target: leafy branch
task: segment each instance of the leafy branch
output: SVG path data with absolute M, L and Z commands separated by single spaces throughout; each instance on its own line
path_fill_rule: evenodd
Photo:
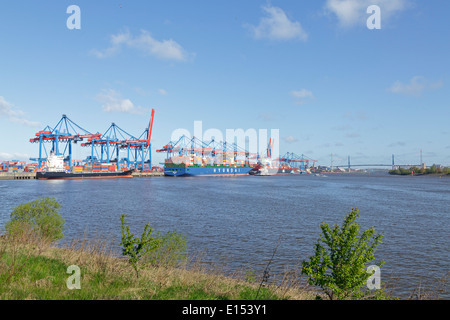
M 124 256 L 128 256 L 128 260 L 131 265 L 135 271 L 138 278 L 139 276 L 139 266 L 138 264 L 142 257 L 146 255 L 149 252 L 158 248 L 160 244 L 160 240 L 152 237 L 151 236 L 153 229 L 151 229 L 149 223 L 146 224 L 140 238 L 131 233 L 129 226 L 125 224 L 125 219 L 126 215 L 122 214 L 121 219 L 122 239 L 120 244 L 122 245 L 122 253 Z

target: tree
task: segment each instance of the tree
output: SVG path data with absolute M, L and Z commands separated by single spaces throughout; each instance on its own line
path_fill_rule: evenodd
M 356 298 L 360 297 L 365 293 L 361 290 L 371 275 L 367 271 L 366 263 L 374 260 L 376 247 L 381 243 L 383 234 L 376 234 L 373 227 L 361 233 L 360 232 L 360 226 L 354 222 L 359 216 L 358 208 L 354 208 L 346 217 L 343 223 L 342 227 L 336 225 L 332 228 L 326 223 L 321 224 L 322 233 L 315 246 L 315 254 L 307 261 L 302 261 L 302 274 L 307 274 L 309 284 L 319 286 L 331 300 L 338 299 Z M 380 267 L 385 263 L 382 261 L 375 265 Z
M 62 205 L 53 198 L 47 197 L 43 198 L 19 205 L 12 212 L 10 216 L 10 221 L 5 224 L 5 229 L 8 233 L 13 235 L 22 232 L 25 230 L 29 231 L 31 229 L 34 234 L 51 241 L 61 240 L 64 236 L 63 231 L 65 221 L 59 212 Z
M 435 164 L 434 164 L 429 168 L 427 169 L 427 173 L 432 174 L 438 173 L 437 172 L 437 168 Z

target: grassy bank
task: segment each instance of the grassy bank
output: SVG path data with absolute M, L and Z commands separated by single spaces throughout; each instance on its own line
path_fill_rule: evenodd
M 316 293 L 306 287 L 302 288 L 294 280 L 286 278 L 277 285 L 269 285 L 251 277 L 245 278 L 244 273 L 233 276 L 224 276 L 220 269 L 206 268 L 196 261 L 189 261 L 185 265 L 176 267 L 146 265 L 137 277 L 127 260 L 113 254 L 109 246 L 98 241 L 92 242 L 78 241 L 65 248 L 57 248 L 45 243 L 21 241 L 3 236 L 0 242 L 0 299 L 21 300 L 29 299 L 48 300 L 97 300 L 101 299 L 112 300 L 250 300 L 267 300 L 276 299 L 294 300 L 315 299 Z M 78 266 L 80 271 L 80 289 L 69 289 L 68 284 L 75 273 L 68 272 L 68 267 L 73 265 Z
M 200 260 L 190 260 L 180 267 L 146 265 L 140 272 L 138 278 L 126 258 L 115 255 L 110 246 L 100 241 L 77 241 L 63 248 L 30 240 L 18 241 L 0 235 L 0 300 L 313 300 L 318 297 L 328 299 L 318 288 L 308 285 L 297 270 L 292 270 L 281 275 L 271 275 L 271 281 L 265 281 L 263 275 L 258 275 L 249 269 L 231 273 L 218 266 L 208 267 Z M 434 288 L 426 290 L 419 285 L 406 299 L 420 300 L 439 299 L 448 281 L 448 274 L 441 282 L 436 284 Z M 80 267 L 80 289 L 69 289 L 68 282 L 74 273 L 67 268 L 74 265 Z M 393 287 L 386 289 L 387 299 L 397 299 L 392 295 Z

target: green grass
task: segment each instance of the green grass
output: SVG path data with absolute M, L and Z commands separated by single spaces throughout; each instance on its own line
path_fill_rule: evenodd
M 317 288 L 306 286 L 297 281 L 297 276 L 284 280 L 285 284 L 277 285 L 260 282 L 258 275 L 253 272 L 251 277 L 245 276 L 245 272 L 232 276 L 224 276 L 222 270 L 206 269 L 195 263 L 177 267 L 148 265 L 143 267 L 138 278 L 128 260 L 110 254 L 100 244 L 84 245 L 77 249 L 70 248 L 40 247 L 35 245 L 11 243 L 0 237 L 0 300 L 310 300 L 318 297 Z M 71 265 L 78 265 L 81 271 L 81 289 L 68 289 L 66 282 L 71 275 L 66 270 Z M 439 299 L 440 286 L 434 291 L 427 292 L 423 290 L 414 293 L 411 299 Z M 446 279 L 442 284 L 448 283 Z
M 13 246 L 0 239 L 0 300 L 23 300 L 27 299 L 44 300 L 192 300 L 226 300 L 311 299 L 315 296 L 300 290 L 286 289 L 276 292 L 280 288 L 265 286 L 259 289 L 259 283 L 246 281 L 235 277 L 226 277 L 211 270 L 189 267 L 146 266 L 141 271 L 138 279 L 126 259 L 105 254 L 98 254 L 103 250 L 79 250 L 48 247 L 38 250 L 28 245 Z M 67 268 L 71 265 L 78 265 L 81 271 L 81 289 L 68 289 L 66 281 L 73 274 L 67 273 Z M 290 290 L 289 294 L 285 293 Z

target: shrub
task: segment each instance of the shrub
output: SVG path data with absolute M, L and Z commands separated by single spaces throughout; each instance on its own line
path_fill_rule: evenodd
M 11 235 L 27 234 L 31 230 L 37 236 L 53 241 L 59 240 L 63 238 L 64 218 L 60 215 L 59 211 L 62 205 L 53 198 L 46 197 L 17 206 L 10 215 L 10 221 L 5 224 L 5 230 Z
M 126 225 L 124 220 L 127 215 L 121 214 L 121 221 L 122 237 L 121 241 L 122 249 L 122 253 L 124 256 L 128 256 L 129 263 L 131 264 L 135 271 L 138 278 L 139 276 L 139 266 L 138 264 L 142 256 L 155 249 L 160 245 L 160 240 L 151 237 L 151 234 L 153 231 L 148 223 L 145 226 L 142 234 L 140 238 L 135 236 L 130 231 L 130 227 Z
M 400 174 L 403 175 L 410 175 L 411 173 L 411 169 L 401 168 L 399 168 Z
M 360 226 L 354 222 L 359 216 L 358 208 L 354 208 L 346 217 L 343 223 L 342 227 L 335 225 L 332 229 L 325 223 L 321 224 L 322 233 L 315 247 L 315 255 L 310 257 L 309 261 L 302 261 L 302 274 L 307 274 L 309 284 L 319 286 L 330 299 L 341 299 L 361 297 L 363 293 L 360 289 L 364 286 L 371 275 L 367 271 L 366 263 L 373 260 L 376 248 L 381 242 L 383 234 L 376 235 L 373 227 L 360 234 Z M 380 262 L 377 266 L 381 267 L 385 262 Z
M 147 223 L 140 238 L 135 236 L 131 233 L 128 225 L 126 225 L 124 220 L 127 215 L 121 215 L 122 237 L 121 243 L 123 256 L 128 256 L 129 262 L 135 270 L 137 278 L 139 275 L 139 270 L 143 264 L 148 264 L 156 266 L 174 267 L 179 265 L 187 260 L 186 247 L 186 239 L 185 235 L 181 234 L 174 230 L 165 233 L 158 231 L 152 236 L 154 230 L 150 228 L 150 224 Z
M 153 265 L 158 266 L 173 267 L 179 265 L 187 260 L 186 249 L 186 236 L 177 232 L 175 229 L 166 233 L 160 232 L 161 231 L 156 232 L 155 237 L 159 242 L 159 245 L 154 250 L 147 253 L 145 257 L 145 261 Z
M 426 169 L 427 173 L 432 174 L 438 173 L 437 170 L 436 164 L 435 166 L 434 164 L 430 167 Z

